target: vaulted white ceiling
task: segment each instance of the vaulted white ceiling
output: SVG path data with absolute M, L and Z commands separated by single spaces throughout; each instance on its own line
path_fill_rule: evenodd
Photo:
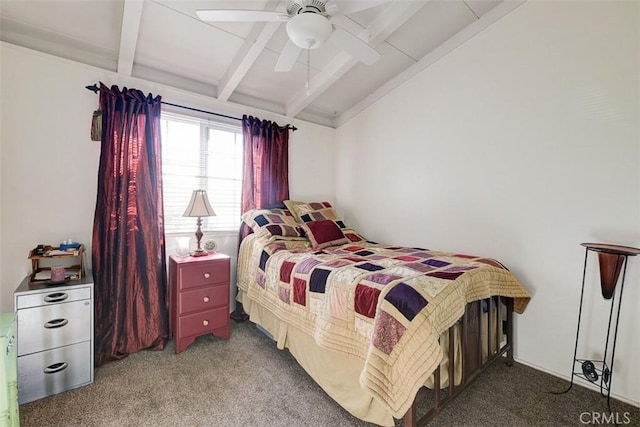
M 525 0 L 401 0 L 389 1 L 347 16 L 340 21 L 341 27 L 367 42 L 382 55 L 373 65 L 367 66 L 332 44 L 326 43 L 318 49 L 303 51 L 290 72 L 275 72 L 275 65 L 288 39 L 284 24 L 278 22 L 256 23 L 246 22 L 236 23 L 204 22 L 197 17 L 196 9 L 284 10 L 288 1 L 272 0 L 0 0 L 0 40 L 116 72 L 234 102 L 330 126 L 338 126 L 419 71 L 425 68 L 521 4 Z M 337 3 L 367 3 L 367 0 L 333 0 Z

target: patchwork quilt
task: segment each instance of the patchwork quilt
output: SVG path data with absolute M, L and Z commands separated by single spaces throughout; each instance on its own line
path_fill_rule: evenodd
M 384 404 L 395 417 L 401 418 L 411 405 L 417 391 L 438 366 L 443 356 L 438 341 L 439 336 L 462 316 L 468 302 L 499 295 L 514 298 L 514 312 L 523 313 L 530 298 L 528 293 L 505 267 L 495 260 L 465 254 L 440 252 L 421 248 L 407 248 L 359 241 L 314 251 L 301 241 L 277 241 L 264 245 L 254 238 L 250 244 L 254 247 L 241 251 L 238 274 L 239 285 L 252 300 L 267 308 L 281 320 L 294 325 L 314 337 L 317 345 L 362 359 L 364 367 L 360 377 L 361 386 Z

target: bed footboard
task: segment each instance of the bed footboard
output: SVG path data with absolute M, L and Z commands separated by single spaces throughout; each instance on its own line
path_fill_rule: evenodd
M 448 381 L 448 387 L 441 389 L 441 369 L 439 365 L 434 374 L 434 384 L 432 391 L 423 386 L 417 394 L 413 404 L 403 418 L 405 427 L 414 427 L 426 425 L 433 419 L 475 379 L 485 369 L 495 361 L 506 353 L 506 363 L 510 366 L 513 362 L 513 299 L 495 296 L 490 298 L 469 303 L 460 322 L 462 346 L 462 380 L 458 386 L 453 380 Z M 448 378 L 453 379 L 455 366 L 455 351 L 454 326 L 448 329 L 449 338 L 448 355 L 449 359 Z M 418 419 L 417 406 L 426 399 L 431 400 L 428 411 Z M 483 330 L 482 312 L 487 312 L 486 331 Z

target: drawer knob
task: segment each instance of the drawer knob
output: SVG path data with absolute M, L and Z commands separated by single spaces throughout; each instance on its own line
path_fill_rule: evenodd
M 203 320 L 202 322 L 204 326 L 207 326 L 209 323 L 209 321 L 207 320 Z
M 202 275 L 204 275 L 204 277 L 208 279 L 209 277 L 210 279 L 210 273 L 208 272 L 206 272 Z
M 206 295 L 203 299 L 203 300 L 205 303 L 210 301 L 210 298 L 207 296 Z

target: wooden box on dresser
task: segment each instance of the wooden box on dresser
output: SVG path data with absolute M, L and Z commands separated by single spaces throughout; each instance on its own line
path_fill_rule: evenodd
M 69 281 L 61 285 L 49 285 L 39 282 L 31 283 L 28 276 L 14 292 L 14 306 L 17 317 L 17 354 L 18 376 L 18 397 L 20 404 L 32 401 L 91 383 L 94 377 L 94 326 L 93 283 L 91 275 L 80 280 Z
M 199 336 L 210 333 L 224 339 L 228 339 L 230 335 L 229 295 L 230 291 L 230 256 L 218 253 L 197 257 L 184 257 L 170 256 L 169 270 L 170 286 L 170 326 L 171 336 L 175 338 L 175 353 L 180 353 Z

